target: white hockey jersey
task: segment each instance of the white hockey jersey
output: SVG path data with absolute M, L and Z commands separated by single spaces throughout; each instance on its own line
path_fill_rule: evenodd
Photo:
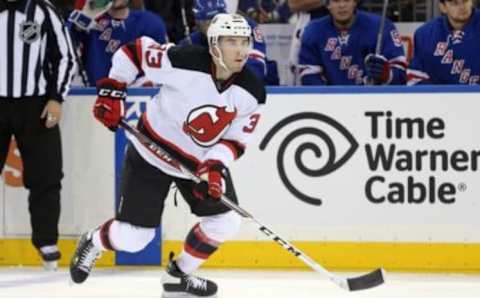
M 246 68 L 218 86 L 214 77 L 215 67 L 207 48 L 195 46 L 179 47 L 161 45 L 147 37 L 142 37 L 118 50 L 113 57 L 109 77 L 116 80 L 130 84 L 140 75 L 153 82 L 161 85 L 160 91 L 147 106 L 146 112 L 141 117 L 138 128 L 172 155 L 192 170 L 196 169 L 197 165 L 207 159 L 221 160 L 226 166 L 242 155 L 249 140 L 260 118 L 259 105 L 265 103 L 266 95 L 264 85 Z M 170 175 L 183 178 L 188 178 L 172 165 L 158 158 L 133 137 L 129 136 L 131 142 L 146 161 Z

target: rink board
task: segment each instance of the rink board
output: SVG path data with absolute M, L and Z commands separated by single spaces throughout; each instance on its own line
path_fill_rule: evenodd
M 477 133 L 480 87 L 443 87 L 317 88 L 272 88 L 255 136 L 244 157 L 232 166 L 236 187 L 242 206 L 283 237 L 295 243 L 316 260 L 330 268 L 343 269 L 363 269 L 382 266 L 390 270 L 463 271 L 480 271 L 479 207 L 476 201 L 480 193 L 477 181 L 480 138 Z M 119 141 L 122 137 L 116 136 L 94 121 L 90 111 L 94 97 L 92 89 L 73 90 L 71 98 L 66 104 L 62 126 L 66 175 L 62 192 L 61 245 L 65 264 L 74 247 L 75 239 L 79 234 L 113 216 L 122 150 Z M 21 172 L 13 159 L 4 171 L 10 173 L 8 187 L 0 180 L 1 215 L 0 264 L 37 264 L 39 260 L 27 239 L 30 231 L 26 203 L 26 193 L 18 183 Z M 245 222 L 236 240 L 226 244 L 206 265 L 216 267 L 266 267 L 293 268 L 304 267 L 300 262 L 260 234 L 255 225 Z M 180 199 L 178 207 L 174 207 L 171 193 L 167 200 L 161 235 L 164 255 L 160 254 L 160 235 L 137 261 L 157 265 L 171 249 L 178 250 L 185 235 L 195 220 Z M 153 91 L 137 89 L 130 92 L 128 116 L 132 123 Z M 103 265 L 128 264 L 131 256 L 112 256 L 103 259 Z M 392 162 L 378 162 L 383 151 Z

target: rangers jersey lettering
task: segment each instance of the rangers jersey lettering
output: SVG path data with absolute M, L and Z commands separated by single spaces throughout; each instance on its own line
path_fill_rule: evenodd
M 365 69 L 364 60 L 367 55 L 375 52 L 377 35 L 380 25 L 380 17 L 357 9 L 355 21 L 348 30 L 338 30 L 333 23 L 331 16 L 327 16 L 310 22 L 303 32 L 299 56 L 299 74 L 302 85 L 361 85 L 365 83 Z M 397 30 L 388 19 L 385 24 L 381 54 L 387 58 L 392 68 L 393 78 L 390 84 L 404 84 L 406 80 L 405 70 L 407 65 L 403 47 Z
M 121 46 L 138 38 L 144 35 L 152 38 L 161 43 L 166 43 L 166 28 L 164 22 L 159 16 L 147 11 L 138 11 L 132 10 L 125 20 L 117 20 L 113 18 L 107 13 L 100 15 L 96 20 L 99 25 L 99 30 L 92 30 L 88 33 L 81 31 L 75 30 L 75 26 L 69 22 L 67 24 L 74 39 L 83 45 L 83 49 L 82 57 L 90 86 L 95 86 L 97 80 L 107 76 L 111 65 L 111 60 L 114 52 L 118 50 Z
M 480 76 L 480 60 L 476 57 L 480 51 L 480 11 L 474 9 L 471 19 L 462 30 L 453 30 L 449 24 L 446 16 L 439 17 L 423 25 L 415 31 L 414 40 L 414 56 L 407 71 L 408 85 L 421 84 L 479 84 Z
M 175 47 L 170 45 L 161 45 L 147 37 L 143 37 L 130 44 L 123 46 L 113 57 L 109 77 L 128 84 L 132 83 L 138 75 L 143 75 L 152 82 L 161 85 L 160 91 L 147 106 L 146 112 L 142 116 L 138 126 L 140 130 L 168 151 L 171 155 L 180 160 L 194 170 L 200 162 L 209 159 L 221 160 L 227 166 L 242 155 L 260 117 L 259 106 L 265 102 L 265 88 L 255 75 L 246 68 L 220 84 L 214 79 L 215 67 L 207 48 L 198 46 Z M 186 178 L 174 165 L 159 159 L 134 138 L 129 138 L 131 142 L 146 161 L 170 175 Z

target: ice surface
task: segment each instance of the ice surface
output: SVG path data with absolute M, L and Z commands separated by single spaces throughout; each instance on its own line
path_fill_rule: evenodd
M 387 283 L 377 288 L 356 292 L 347 292 L 324 278 L 318 273 L 306 271 L 252 271 L 230 270 L 200 270 L 199 275 L 213 279 L 219 286 L 218 298 L 261 298 L 265 297 L 278 298 L 310 298 L 314 297 L 325 298 L 439 298 L 480 298 L 480 275 L 440 274 L 409 274 L 387 273 Z M 160 284 L 161 268 L 155 268 L 123 267 L 111 269 L 97 268 L 83 285 L 70 285 L 68 272 L 65 267 L 56 272 L 45 272 L 40 268 L 16 268 L 0 267 L 0 298 L 129 298 L 160 298 L 162 289 Z M 359 273 L 338 273 L 347 276 L 353 276 Z

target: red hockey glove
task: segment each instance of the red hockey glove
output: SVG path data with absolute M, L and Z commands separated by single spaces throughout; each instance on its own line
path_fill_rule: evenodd
M 392 75 L 390 64 L 384 56 L 380 55 L 372 54 L 368 54 L 365 59 L 365 67 L 367 76 L 376 85 L 388 83 L 391 79 Z
M 226 168 L 221 161 L 217 160 L 212 160 L 210 159 L 205 161 L 199 165 L 195 174 L 203 180 L 203 181 L 194 186 L 193 193 L 198 199 L 202 199 L 211 198 L 217 201 L 220 199 L 224 191 L 223 188 L 223 179 L 226 175 Z
M 114 131 L 116 130 L 120 121 L 124 114 L 124 100 L 126 97 L 126 84 L 109 78 L 104 78 L 97 81 L 97 94 L 98 96 L 94 106 L 93 111 L 95 118 L 111 130 Z

